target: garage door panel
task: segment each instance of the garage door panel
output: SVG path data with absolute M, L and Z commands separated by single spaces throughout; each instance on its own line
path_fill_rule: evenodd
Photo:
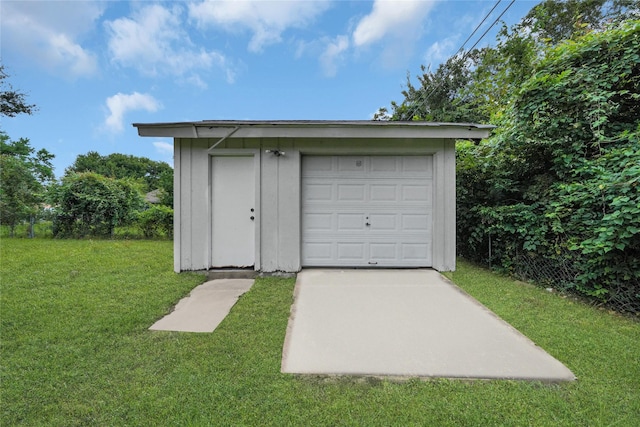
M 371 156 L 370 159 L 370 170 L 374 176 L 377 173 L 393 173 L 397 172 L 400 166 L 400 158 L 393 156 Z
M 401 230 L 406 232 L 423 231 L 427 232 L 430 228 L 431 216 L 426 214 L 401 214 Z
M 430 246 L 424 243 L 403 243 L 401 246 L 401 254 L 402 258 L 408 261 L 417 261 L 422 260 L 426 258 L 430 258 Z
M 398 193 L 396 185 L 382 184 L 369 184 L 369 192 L 371 201 L 376 201 L 393 202 L 397 201 Z
M 336 168 L 338 172 L 356 172 L 362 174 L 365 169 L 365 158 L 362 156 L 342 156 L 337 158 Z
M 387 261 L 394 262 L 398 257 L 398 249 L 397 251 L 398 244 L 394 242 L 392 243 L 369 243 L 370 253 L 370 257 L 371 261 Z
M 405 184 L 402 185 L 401 194 L 402 196 L 401 201 L 414 201 L 425 202 L 430 201 L 429 192 L 429 188 L 425 185 L 421 185 Z
M 339 201 L 365 201 L 366 188 L 366 184 L 338 184 L 337 199 Z
M 418 173 L 432 179 L 432 162 L 430 157 L 416 156 L 408 156 L 403 158 L 402 167 L 403 172 L 407 175 L 411 175 L 411 173 Z
M 368 222 L 370 228 L 372 232 L 379 231 L 391 231 L 395 232 L 399 231 L 398 222 L 398 214 L 394 213 L 390 213 L 386 214 L 370 214 Z
M 308 262 L 314 263 L 316 262 L 321 264 L 329 262 L 334 258 L 335 258 L 332 252 L 333 245 L 331 243 L 323 242 L 307 242 L 305 245 L 305 254 Z
M 314 156 L 305 158 L 305 163 L 304 167 L 307 174 L 312 175 L 320 175 L 324 176 L 323 172 L 324 173 L 329 172 L 333 170 L 333 158 L 328 156 Z
M 364 230 L 365 226 L 365 215 L 360 213 L 337 213 L 338 231 Z
M 308 183 L 305 188 L 304 198 L 308 201 L 319 201 L 330 202 L 334 199 L 333 194 L 333 185 L 324 183 L 322 184 L 312 183 Z
M 303 266 L 338 266 L 425 267 L 431 265 L 432 192 L 432 156 L 305 156 L 302 160 L 302 260 Z
M 359 264 L 365 262 L 365 244 L 358 242 L 337 242 L 337 255 L 338 259 L 345 261 L 354 261 Z
M 309 213 L 305 214 L 303 220 L 306 225 L 307 230 L 310 232 L 314 232 L 318 231 L 325 232 L 330 231 L 334 229 L 333 223 L 333 219 L 334 215 L 331 213 Z

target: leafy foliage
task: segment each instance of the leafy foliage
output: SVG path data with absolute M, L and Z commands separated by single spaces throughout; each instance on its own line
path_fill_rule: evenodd
M 9 77 L 5 70 L 5 66 L 0 64 L 0 115 L 7 117 L 14 117 L 20 114 L 27 114 L 29 115 L 36 111 L 36 106 L 32 104 L 28 104 L 24 93 L 14 90 L 11 84 L 7 83 L 6 80 Z
M 465 141 L 457 144 L 458 252 L 472 259 L 498 265 L 511 272 L 538 270 L 542 266 L 560 273 L 549 284 L 612 304 L 622 311 L 640 312 L 640 198 L 638 188 L 640 161 L 640 55 L 639 28 L 640 8 L 636 0 L 545 0 L 535 5 L 520 22 L 499 32 L 496 45 L 454 56 L 432 73 L 423 68 L 416 87 L 408 80 L 402 103 L 392 103 L 392 113 L 381 108 L 375 120 L 489 121 L 498 126 L 493 137 L 476 145 Z
M 603 301 L 624 300 L 624 310 L 640 312 L 640 21 L 628 21 L 603 31 L 589 33 L 547 49 L 531 77 L 524 81 L 501 118 L 499 133 L 486 144 L 478 147 L 464 145 L 459 147 L 459 175 L 461 252 L 476 259 L 487 258 L 488 238 L 493 242 L 492 259 L 511 270 L 517 252 L 530 252 L 559 263 L 562 257 L 570 257 L 576 276 L 564 286 Z
M 0 131 L 0 224 L 9 226 L 12 233 L 16 225 L 36 215 L 42 208 L 45 198 L 46 185 L 54 180 L 52 161 L 54 156 L 44 149 L 37 151 L 31 146 L 29 140 L 22 138 L 17 141 L 10 141 L 8 135 Z
M 112 235 L 116 226 L 130 223 L 135 219 L 136 211 L 144 205 L 139 184 L 129 179 L 118 179 L 108 178 L 92 172 L 67 175 L 56 190 L 53 198 L 56 206 L 54 221 L 54 234 L 59 237 L 106 236 Z
M 168 163 L 162 162 L 154 161 L 144 157 L 140 157 L 116 153 L 103 156 L 93 150 L 85 155 L 79 155 L 71 166 L 65 170 L 65 174 L 68 175 L 75 173 L 88 172 L 93 172 L 110 178 L 119 179 L 129 178 L 130 179 L 140 180 L 145 186 L 145 191 L 151 191 L 159 188 L 163 190 L 168 200 L 172 199 L 173 170 Z
M 171 237 L 173 234 L 173 209 L 163 205 L 154 205 L 149 208 L 138 213 L 137 218 L 137 224 L 141 229 L 145 237 L 149 238 L 163 236 L 167 236 Z
M 479 108 L 480 99 L 472 92 L 461 90 L 471 84 L 472 74 L 468 64 L 467 56 L 453 56 L 444 63 L 439 65 L 435 72 L 432 72 L 425 67 L 421 67 L 422 74 L 418 76 L 419 86 L 414 86 L 411 81 L 410 75 L 407 76 L 407 89 L 402 92 L 404 99 L 402 103 L 392 102 L 392 115 L 387 114 L 386 109 L 380 109 L 375 118 L 379 120 L 420 120 L 444 122 L 480 122 L 488 119 Z

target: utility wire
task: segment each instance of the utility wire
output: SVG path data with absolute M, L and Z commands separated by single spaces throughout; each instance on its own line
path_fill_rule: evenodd
M 461 60 L 464 61 L 472 50 L 473 50 L 489 31 L 491 30 L 507 11 L 516 1 L 512 0 L 507 6 L 488 28 L 485 31 L 469 50 L 463 56 Z M 463 49 L 466 44 L 499 4 L 502 0 L 498 0 L 496 4 L 493 7 L 476 27 L 470 36 L 468 37 L 454 56 L 459 54 Z M 418 98 L 414 105 L 413 109 L 410 112 L 409 118 L 412 119 L 418 108 L 430 96 L 440 87 L 436 86 L 427 94 Z M 443 77 L 448 77 L 448 74 Z
M 491 9 L 485 16 L 463 43 L 460 48 L 456 51 L 456 55 L 464 49 L 464 47 L 468 41 L 472 38 L 482 25 L 501 2 L 503 0 L 498 0 Z
M 463 58 L 467 57 L 469 52 L 471 52 L 488 32 L 501 18 L 507 11 L 515 2 L 515 0 L 511 0 L 509 4 L 490 26 L 480 37 L 476 42 L 467 52 Z

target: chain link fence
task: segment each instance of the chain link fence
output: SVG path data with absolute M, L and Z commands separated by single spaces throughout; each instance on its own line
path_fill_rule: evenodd
M 525 253 L 516 253 L 511 261 L 513 265 L 512 274 L 522 280 L 533 282 L 539 285 L 552 287 L 562 291 L 569 290 L 575 287 L 576 279 L 579 273 L 575 266 L 572 258 L 563 254 L 557 259 L 549 259 L 532 252 Z
M 472 254 L 462 254 L 468 258 L 486 264 L 490 267 L 505 271 L 517 279 L 548 288 L 552 288 L 562 292 L 567 292 L 583 298 L 588 298 L 578 288 L 580 282 L 578 278 L 583 272 L 580 266 L 585 264 L 585 256 L 576 251 L 571 251 L 565 248 L 556 250 L 551 256 L 530 251 L 517 250 L 517 244 L 512 242 L 497 242 L 487 238 L 485 251 L 476 251 Z M 600 298 L 593 297 L 588 299 L 592 303 L 605 306 L 621 313 L 630 313 L 640 317 L 640 279 L 636 277 L 632 277 L 608 284 L 607 291 Z

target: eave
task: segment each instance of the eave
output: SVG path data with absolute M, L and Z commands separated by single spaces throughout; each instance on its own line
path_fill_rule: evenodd
M 376 138 L 403 138 L 422 139 L 437 138 L 460 139 L 478 139 L 487 138 L 494 126 L 470 123 L 443 123 L 412 121 L 405 122 L 393 121 L 337 121 L 313 120 L 279 121 L 207 120 L 192 122 L 147 123 L 134 123 L 140 136 L 150 137 L 197 138 L 225 138 L 233 132 L 231 138 L 363 138 L 367 139 Z

